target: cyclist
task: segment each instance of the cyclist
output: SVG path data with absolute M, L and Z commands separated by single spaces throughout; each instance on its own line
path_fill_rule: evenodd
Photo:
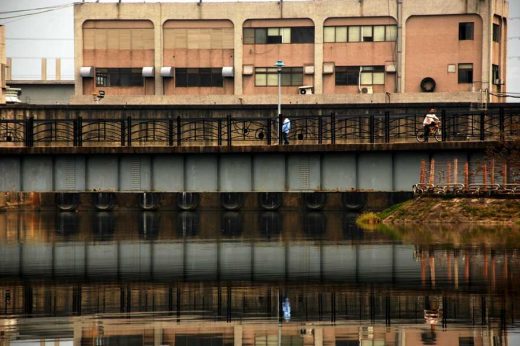
M 429 135 L 431 130 L 431 128 L 435 128 L 440 124 L 440 120 L 436 115 L 436 109 L 434 108 L 430 108 L 423 121 L 424 133 L 424 142 L 428 142 Z

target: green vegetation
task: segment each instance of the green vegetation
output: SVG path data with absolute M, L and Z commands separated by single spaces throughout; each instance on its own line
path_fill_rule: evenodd
M 362 213 L 356 220 L 356 224 L 360 227 L 367 230 L 374 230 L 378 224 L 380 224 L 382 220 L 376 213 L 372 212 L 365 212 L 367 213 Z

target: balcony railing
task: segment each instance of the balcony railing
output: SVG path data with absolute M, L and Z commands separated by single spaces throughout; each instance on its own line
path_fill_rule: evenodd
M 179 117 L 173 118 L 146 119 L 138 117 L 125 116 L 119 119 L 94 119 L 77 116 L 72 119 L 37 119 L 33 118 L 0 120 L 0 146 L 76 146 L 102 146 L 106 147 L 131 146 L 234 146 L 279 145 L 283 143 L 280 134 L 283 119 L 262 117 L 236 117 L 188 118 Z M 387 112 L 381 115 L 357 114 L 342 115 L 338 114 L 307 116 L 290 116 L 291 128 L 289 139 L 291 145 L 308 144 L 352 144 L 375 143 L 398 143 L 415 142 L 417 133 L 422 132 L 423 114 L 405 114 L 393 115 Z M 442 141 L 506 141 L 520 137 L 520 115 L 513 112 L 506 112 L 502 108 L 483 112 L 448 112 L 444 111 L 440 112 Z

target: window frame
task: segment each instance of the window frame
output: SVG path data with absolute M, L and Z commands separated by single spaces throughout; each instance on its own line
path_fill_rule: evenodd
M 473 82 L 473 63 L 459 63 L 458 66 L 458 83 L 461 84 L 472 84 Z
M 95 83 L 96 87 L 144 87 L 144 78 L 142 75 L 142 68 L 130 68 L 126 67 L 118 68 L 111 68 L 99 67 L 95 69 Z
M 193 68 L 179 67 L 175 67 L 175 87 L 178 88 L 205 87 L 220 88 L 224 87 L 222 72 L 222 67 L 201 67 Z M 203 76 L 210 77 L 203 80 Z
M 378 24 L 376 25 L 360 25 L 324 26 L 324 30 L 323 43 L 348 43 L 371 42 L 397 42 L 397 25 L 389 24 Z M 345 41 L 341 40 L 338 40 L 338 29 L 346 30 L 346 37 Z M 382 38 L 377 38 L 376 31 L 380 31 L 383 28 L 383 33 L 379 33 Z M 365 34 L 365 31 L 371 32 Z M 332 36 L 334 40 L 331 40 Z
M 243 45 L 250 44 L 315 44 L 315 26 L 297 26 L 295 27 L 273 27 L 251 28 L 243 28 Z M 300 36 L 295 33 L 301 29 L 309 31 L 308 33 L 302 33 Z
M 474 22 L 459 22 L 459 41 L 474 40 L 474 33 L 475 27 Z
M 275 67 L 255 67 L 255 87 L 273 87 L 278 86 L 278 69 Z M 281 73 L 281 86 L 302 86 L 304 73 L 303 72 L 303 67 L 283 67 Z M 263 83 L 257 82 L 261 79 L 266 81 Z
M 501 33 L 501 25 L 499 24 L 493 23 L 492 36 L 493 43 L 494 42 L 500 43 Z
M 335 86 L 358 86 L 362 85 L 366 86 L 381 85 L 385 85 L 385 66 L 381 65 L 376 65 L 372 66 L 336 66 L 335 71 Z M 376 78 L 382 78 L 382 83 L 373 81 Z M 345 77 L 339 78 L 338 74 L 343 75 L 344 73 Z M 345 83 L 342 83 L 342 79 L 345 79 Z

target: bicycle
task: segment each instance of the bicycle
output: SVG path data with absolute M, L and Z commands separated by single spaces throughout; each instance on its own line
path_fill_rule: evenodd
M 442 137 L 441 130 L 439 124 L 435 125 L 437 126 L 430 127 L 430 130 L 428 138 L 434 138 L 436 142 L 438 142 L 442 141 Z M 417 142 L 421 142 L 419 143 L 425 142 L 424 134 L 424 130 L 425 129 L 421 128 L 416 130 L 416 138 Z

